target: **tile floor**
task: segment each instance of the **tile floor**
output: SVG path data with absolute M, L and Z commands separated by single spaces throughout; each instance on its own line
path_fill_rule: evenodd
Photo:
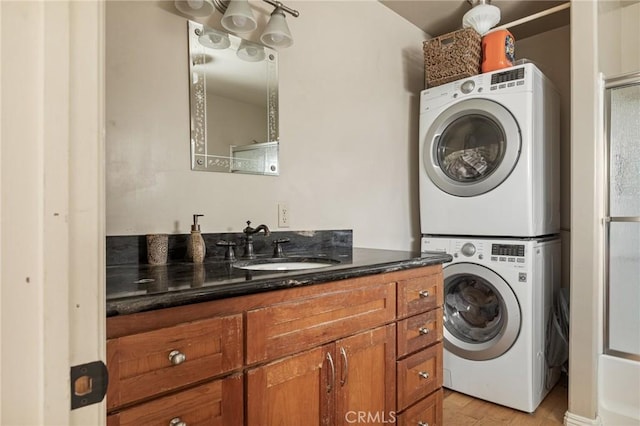
M 444 388 L 444 426 L 498 426 L 502 425 L 519 426 L 545 426 L 562 425 L 564 416 L 567 409 L 568 398 L 566 377 L 563 376 L 532 415 L 474 398 Z

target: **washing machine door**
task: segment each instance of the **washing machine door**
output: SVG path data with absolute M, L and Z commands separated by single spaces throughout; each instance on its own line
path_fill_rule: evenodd
M 521 317 L 519 304 L 515 295 L 506 281 L 494 271 L 483 266 L 471 263 L 458 263 L 444 268 L 444 328 L 445 348 L 450 352 L 464 359 L 479 361 L 496 358 L 508 351 L 517 339 L 521 325 Z
M 423 144 L 423 164 L 426 172 L 432 182 L 443 191 L 455 196 L 470 197 L 486 193 L 500 185 L 509 175 L 517 164 L 521 147 L 520 129 L 513 115 L 502 104 L 486 99 L 465 99 L 444 110 L 434 121 L 427 131 Z

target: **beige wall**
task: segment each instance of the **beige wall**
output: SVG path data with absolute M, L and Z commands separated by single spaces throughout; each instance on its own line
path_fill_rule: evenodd
M 571 178 L 571 87 L 570 75 L 571 69 L 570 59 L 571 55 L 570 34 L 570 27 L 566 26 L 516 41 L 516 53 L 517 59 L 527 59 L 533 61 L 554 84 L 558 90 L 560 95 L 560 184 L 562 255 L 562 286 L 569 289 L 570 277 L 570 260 L 571 198 L 570 184 Z
M 417 151 L 418 96 L 423 84 L 422 42 L 426 37 L 424 33 L 376 1 L 355 1 L 337 2 L 307 1 L 290 3 L 301 12 L 300 18 L 287 18 L 295 40 L 293 46 L 280 52 L 280 177 L 267 177 L 190 171 L 186 22 L 169 3 L 145 2 L 108 2 L 107 7 L 107 130 L 107 235 L 116 235 L 158 232 L 188 232 L 192 213 L 202 213 L 202 232 L 240 231 L 247 219 L 277 228 L 277 202 L 289 203 L 291 229 L 353 229 L 356 246 L 404 249 L 418 248 L 419 236 L 417 185 Z M 218 12 L 205 22 L 218 27 Z M 254 9 L 264 8 L 262 2 L 253 4 Z M 260 14 L 259 29 L 267 15 Z

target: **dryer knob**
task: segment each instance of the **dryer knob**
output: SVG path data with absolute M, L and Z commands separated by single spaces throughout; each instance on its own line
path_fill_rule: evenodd
M 461 251 L 461 253 L 466 256 L 468 257 L 472 256 L 476 253 L 476 249 L 474 245 L 471 243 L 466 243 L 462 246 Z
M 475 87 L 475 82 L 472 80 L 468 80 L 461 85 L 461 91 L 465 94 L 467 94 L 471 92 Z

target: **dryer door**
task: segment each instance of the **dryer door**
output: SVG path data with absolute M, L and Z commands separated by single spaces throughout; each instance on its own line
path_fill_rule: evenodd
M 434 121 L 425 135 L 423 164 L 426 172 L 433 183 L 443 191 L 455 196 L 468 197 L 476 196 L 490 191 L 500 185 L 509 175 L 517 163 L 521 147 L 520 129 L 513 115 L 499 103 L 484 99 L 466 99 L 444 110 Z
M 502 355 L 513 345 L 519 334 L 521 323 L 520 307 L 515 295 L 505 280 L 492 270 L 480 265 L 469 263 L 458 263 L 444 268 L 444 326 L 445 348 L 450 352 L 462 358 L 476 361 L 493 359 Z

